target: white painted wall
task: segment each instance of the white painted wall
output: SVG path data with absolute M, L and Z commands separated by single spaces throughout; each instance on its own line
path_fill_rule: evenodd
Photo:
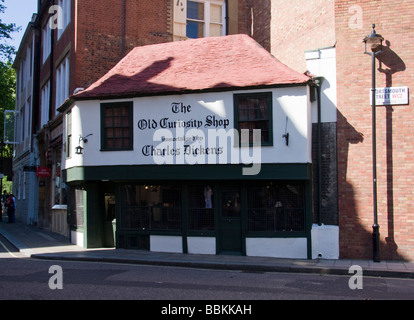
M 307 238 L 246 238 L 246 256 L 252 256 L 271 257 L 280 258 L 303 259 L 307 259 Z
M 77 101 L 72 110 L 72 157 L 65 160 L 64 169 L 79 166 L 130 165 L 159 164 L 158 160 L 166 160 L 176 164 L 204 163 L 208 164 L 229 163 L 237 164 L 266 163 L 311 163 L 311 106 L 308 95 L 308 86 L 278 88 L 265 90 L 225 92 L 136 98 L 128 100 L 114 100 L 118 101 L 134 101 L 133 122 L 134 128 L 134 151 L 100 151 L 101 132 L 100 125 L 100 101 Z M 223 122 L 213 129 L 216 134 L 218 129 L 222 129 L 223 135 L 234 136 L 230 130 L 234 128 L 234 113 L 233 94 L 237 93 L 258 92 L 269 92 L 273 93 L 273 146 L 265 146 L 253 149 L 246 153 L 247 148 L 235 148 L 228 138 L 225 143 L 214 142 L 208 139 L 211 127 L 205 127 L 208 118 Z M 161 142 L 161 136 L 172 137 L 197 137 L 202 139 L 197 142 L 185 142 L 193 148 L 214 146 L 218 147 L 223 146 L 225 151 L 220 156 L 196 156 L 184 155 L 182 142 L 169 142 L 172 148 L 181 146 L 182 153 L 176 157 L 154 159 L 154 157 L 143 155 L 143 149 L 147 145 L 151 145 L 155 148 L 162 149 L 166 147 L 168 142 Z M 203 127 L 186 129 L 173 129 L 158 131 L 161 121 L 168 117 L 168 122 L 185 121 L 190 122 L 197 121 Z M 191 112 L 173 114 L 171 105 L 175 102 L 191 107 Z M 76 155 L 74 149 L 78 144 L 79 136 L 89 135 L 87 144 L 81 143 L 84 148 L 83 155 Z M 138 124 L 142 125 L 144 120 L 150 122 L 154 120 L 157 125 L 157 129 L 139 129 Z M 283 136 L 287 131 L 290 135 L 288 147 Z M 154 141 L 155 132 L 161 134 L 158 140 Z
M 84 240 L 84 233 L 82 232 L 71 230 L 71 243 L 81 247 L 83 248 L 85 247 Z
M 187 237 L 187 239 L 188 253 L 193 254 L 210 254 L 215 255 L 216 253 L 216 238 L 214 237 Z
M 168 236 L 154 235 L 150 235 L 150 251 L 157 252 L 183 253 L 182 241 L 182 237 L 180 236 Z
M 313 224 L 311 233 L 312 243 L 312 259 L 318 259 L 316 258 L 327 259 L 339 259 L 339 227 L 330 225 L 321 225 Z
M 336 48 L 332 47 L 332 48 L 319 49 L 305 52 L 305 55 L 307 68 L 310 72 L 312 74 L 316 76 L 321 76 L 325 78 L 322 84 L 321 105 L 321 122 L 337 122 L 337 86 L 336 63 Z M 317 101 L 312 103 L 312 122 L 317 124 Z

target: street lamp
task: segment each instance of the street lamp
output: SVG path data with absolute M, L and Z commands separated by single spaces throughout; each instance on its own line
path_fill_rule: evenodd
M 376 71 L 376 56 L 382 53 L 382 45 L 384 38 L 380 35 L 376 33 L 375 28 L 375 24 L 372 25 L 373 29 L 371 34 L 365 37 L 363 41 L 365 44 L 365 54 L 372 56 L 372 87 L 371 91 L 372 95 L 372 141 L 373 163 L 373 209 L 374 213 L 373 236 L 373 262 L 380 262 L 380 239 L 378 219 L 377 204 L 377 181 L 376 158 L 376 77 L 375 79 Z M 368 52 L 368 46 L 370 46 L 372 52 Z

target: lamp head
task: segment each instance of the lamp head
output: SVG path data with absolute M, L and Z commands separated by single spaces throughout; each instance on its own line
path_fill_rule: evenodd
M 382 44 L 384 40 L 384 38 L 379 34 L 377 34 L 375 29 L 376 25 L 374 23 L 372 26 L 373 29 L 371 34 L 366 36 L 363 40 L 363 41 L 365 44 L 365 52 L 367 52 L 367 46 L 370 45 L 372 51 L 378 51 L 378 47 L 380 47 L 379 51 L 380 50 L 382 50 Z

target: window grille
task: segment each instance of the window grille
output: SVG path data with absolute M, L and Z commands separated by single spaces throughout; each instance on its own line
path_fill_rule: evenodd
M 247 200 L 248 212 L 248 231 L 255 232 L 305 232 L 305 213 L 304 186 L 297 184 L 269 184 L 265 186 L 249 187 Z

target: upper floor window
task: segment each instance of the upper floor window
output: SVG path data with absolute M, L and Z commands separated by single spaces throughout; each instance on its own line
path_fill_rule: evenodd
M 249 143 L 253 145 L 253 130 L 260 130 L 261 145 L 273 145 L 272 120 L 272 92 L 264 92 L 260 93 L 238 94 L 234 95 L 234 103 L 235 125 L 239 132 L 239 136 L 242 137 L 241 130 L 249 130 Z
M 69 158 L 72 156 L 72 113 L 70 110 L 66 115 L 66 157 Z
M 69 96 L 69 70 L 70 72 L 69 65 L 69 57 L 65 57 L 59 65 L 56 71 L 56 109 L 60 107 L 65 101 Z
M 46 23 L 42 30 L 42 63 L 45 63 L 46 60 L 49 56 L 51 52 L 51 29 L 49 23 Z
M 225 4 L 224 0 L 175 0 L 174 15 L 174 40 L 184 40 L 188 38 L 198 38 L 214 36 L 221 36 L 225 35 Z
M 106 151 L 111 151 L 132 150 L 133 146 L 133 102 L 119 102 L 115 103 L 101 103 L 101 150 Z
M 50 96 L 50 80 L 48 80 L 41 90 L 41 127 L 46 124 L 49 120 L 49 116 Z
M 57 33 L 57 38 L 59 39 L 69 24 L 71 19 L 71 0 L 58 0 L 59 11 L 58 18 L 61 19 L 58 24 Z

